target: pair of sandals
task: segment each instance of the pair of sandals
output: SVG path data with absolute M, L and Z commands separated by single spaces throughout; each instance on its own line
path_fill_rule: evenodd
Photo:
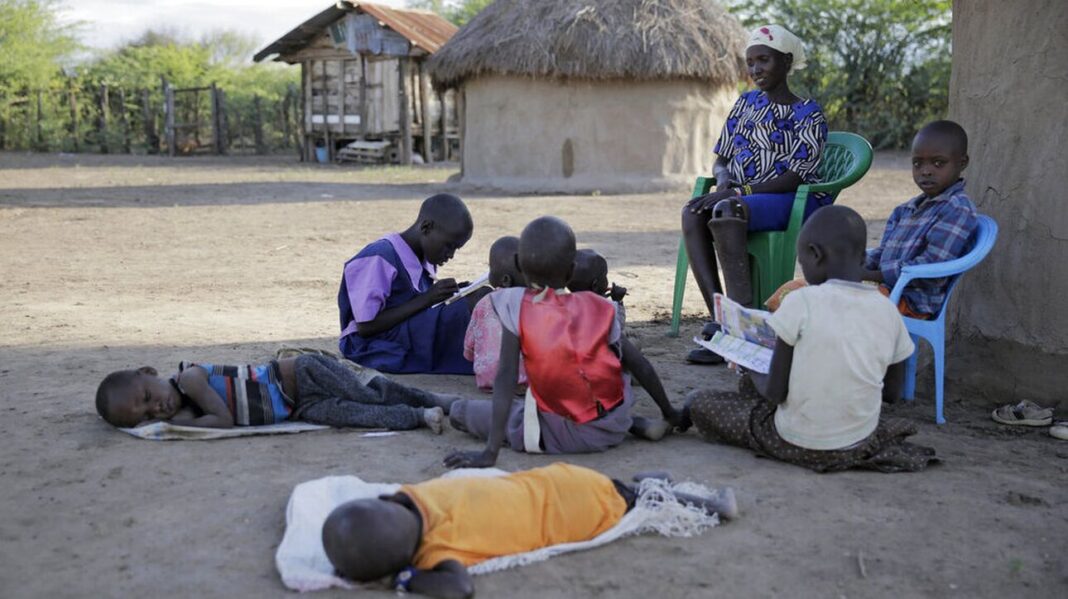
M 1050 426 L 1049 434 L 1055 438 L 1068 441 L 1068 421 L 1053 422 L 1053 409 L 1041 406 L 1029 400 L 1023 400 L 1017 404 L 1001 406 L 993 411 L 992 418 L 995 422 L 1012 426 L 1022 426 L 1037 427 Z

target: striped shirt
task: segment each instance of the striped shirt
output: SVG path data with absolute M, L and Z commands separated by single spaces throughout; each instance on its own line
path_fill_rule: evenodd
M 933 199 L 922 194 L 895 208 L 887 222 L 880 246 L 867 251 L 865 264 L 868 269 L 882 271 L 885 285 L 892 288 L 897 282 L 904 266 L 944 262 L 961 257 L 966 251 L 978 223 L 976 209 L 965 191 L 965 181 L 961 179 Z M 910 308 L 919 313 L 933 315 L 938 314 L 946 298 L 948 278 L 913 280 L 904 290 L 903 297 Z
M 182 362 L 179 367 L 179 373 L 191 367 L 197 366 L 207 371 L 209 385 L 225 402 L 234 419 L 234 424 L 238 426 L 252 426 L 274 424 L 286 421 L 292 411 L 293 401 L 284 394 L 277 362 L 273 361 L 264 364 L 232 366 Z M 174 375 L 173 380 L 177 383 L 178 376 Z M 185 391 L 178 387 L 179 391 L 185 395 Z

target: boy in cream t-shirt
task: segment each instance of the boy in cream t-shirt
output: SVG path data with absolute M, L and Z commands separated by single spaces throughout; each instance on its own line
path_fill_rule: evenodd
M 861 283 L 867 226 L 855 211 L 838 205 L 818 210 L 805 225 L 798 240 L 798 258 L 809 286 L 790 293 L 768 321 L 778 337 L 768 375 L 751 373 L 742 379 L 740 393 L 695 391 L 687 401 L 689 419 L 711 440 L 747 447 L 762 454 L 819 471 L 843 470 L 856 467 L 892 471 L 923 470 L 934 458 L 933 450 L 908 443 L 903 439 L 916 432 L 912 423 L 879 419 L 882 402 L 900 398 L 904 362 L 915 349 L 898 311 L 875 287 Z

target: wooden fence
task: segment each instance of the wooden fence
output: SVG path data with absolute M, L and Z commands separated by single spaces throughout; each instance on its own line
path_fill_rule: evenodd
M 277 100 L 246 94 L 231 95 L 217 85 L 181 88 L 175 87 L 161 77 L 159 88 L 152 89 L 126 89 L 84 83 L 70 78 L 60 86 L 44 90 L 26 90 L 13 97 L 0 96 L 0 150 L 16 150 L 178 155 L 244 153 L 264 154 L 282 151 L 300 152 L 299 125 L 302 121 L 299 90 L 294 84 Z

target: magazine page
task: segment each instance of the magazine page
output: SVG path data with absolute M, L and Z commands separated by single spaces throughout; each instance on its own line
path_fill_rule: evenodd
M 747 341 L 741 338 L 727 335 L 720 331 L 715 334 L 711 340 L 705 340 L 698 336 L 693 339 L 697 344 L 718 354 L 730 362 L 737 364 L 750 370 L 764 374 L 769 372 L 773 350 L 761 345 Z
M 714 304 L 716 321 L 720 323 L 723 330 L 728 336 L 743 339 L 750 343 L 757 344 L 766 348 L 773 349 L 776 342 L 776 333 L 767 322 L 770 313 L 762 310 L 745 308 L 722 294 L 714 294 Z

